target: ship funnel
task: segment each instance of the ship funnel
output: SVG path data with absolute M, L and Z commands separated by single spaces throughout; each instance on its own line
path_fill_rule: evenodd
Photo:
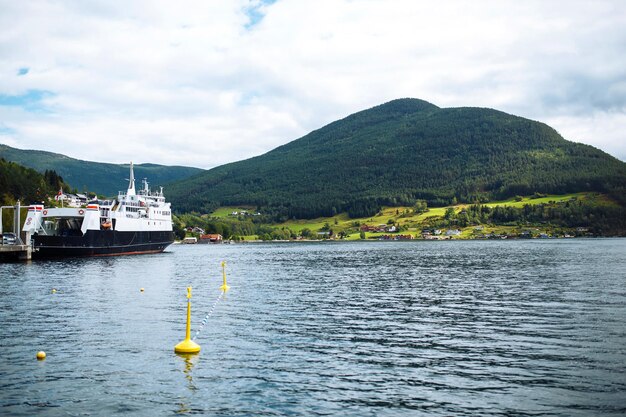
M 130 165 L 130 170 L 129 185 L 127 193 L 127 195 L 136 195 L 135 188 L 135 181 L 134 177 L 133 164 L 131 160 Z

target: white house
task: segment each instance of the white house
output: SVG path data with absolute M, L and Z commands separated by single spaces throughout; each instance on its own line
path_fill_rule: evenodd
M 87 197 L 83 203 L 78 196 L 73 194 L 59 192 L 55 197 L 55 200 L 60 202 L 64 205 L 68 207 L 79 207 L 87 202 Z

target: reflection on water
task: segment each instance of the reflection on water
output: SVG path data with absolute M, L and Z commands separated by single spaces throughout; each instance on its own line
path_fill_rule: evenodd
M 183 372 L 188 382 L 188 386 L 189 390 L 193 392 L 197 390 L 196 386 L 193 383 L 192 370 L 197 362 L 198 358 L 198 354 L 179 354 L 175 354 L 184 360 L 184 368 Z
M 407 415 L 622 415 L 626 413 L 626 256 L 626 239 L 596 239 L 586 240 L 485 242 L 380 242 L 175 246 L 162 255 L 64 260 L 0 265 L 0 336 L 4 342 L 0 363 L 0 415 L 143 415 L 200 414 L 229 416 L 266 415 L 352 415 L 356 416 Z M 228 261 L 230 292 L 220 301 L 196 340 L 203 348 L 198 355 L 175 355 L 172 348 L 185 335 L 186 287 L 193 286 L 192 335 L 220 294 L 222 260 Z M 49 354 L 45 362 L 34 359 L 38 349 Z
M 187 387 L 192 395 L 198 388 L 194 385 L 192 373 L 193 368 L 197 364 L 199 355 L 195 354 L 185 354 L 175 353 L 179 358 L 183 360 L 184 365 L 183 372 L 184 376 L 187 381 Z M 175 412 L 178 414 L 187 414 L 191 409 L 190 404 L 185 402 L 181 402 L 179 409 Z

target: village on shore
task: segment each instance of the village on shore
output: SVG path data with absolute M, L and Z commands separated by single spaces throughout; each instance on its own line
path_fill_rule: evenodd
M 331 241 L 398 241 L 421 240 L 435 241 L 442 240 L 495 240 L 518 239 L 546 239 L 588 237 L 594 237 L 589 228 L 579 227 L 570 232 L 552 232 L 542 231 L 538 228 L 528 228 L 519 232 L 499 232 L 489 231 L 483 226 L 470 227 L 463 229 L 423 229 L 417 233 L 411 232 L 398 232 L 395 226 L 381 225 L 374 226 L 362 225 L 358 234 L 349 235 L 342 233 L 335 234 L 331 231 L 319 231 L 313 236 L 304 236 L 300 235 L 290 239 L 261 239 L 256 236 L 239 239 L 227 239 L 219 233 L 207 233 L 201 227 L 189 227 L 185 229 L 186 233 L 185 238 L 177 242 L 183 244 L 218 244 L 268 242 L 308 242 Z

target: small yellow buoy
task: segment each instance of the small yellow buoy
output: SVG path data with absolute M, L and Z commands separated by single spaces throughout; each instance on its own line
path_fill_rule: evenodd
M 187 308 L 187 313 L 186 334 L 185 339 L 175 346 L 175 353 L 198 353 L 201 349 L 199 345 L 193 341 L 190 337 L 191 319 L 191 293 L 192 287 L 187 287 L 187 297 L 188 301 Z
M 140 292 L 144 292 L 144 288 L 140 288 Z
M 38 360 L 42 360 L 46 358 L 46 353 L 43 351 L 39 351 L 36 356 Z
M 53 293 L 51 294 L 55 294 L 57 291 L 54 287 L 51 292 Z
M 221 264 L 223 272 L 223 284 L 224 285 L 220 286 L 220 290 L 227 292 L 231 286 L 227 285 L 226 274 L 225 270 L 226 262 L 222 260 Z

